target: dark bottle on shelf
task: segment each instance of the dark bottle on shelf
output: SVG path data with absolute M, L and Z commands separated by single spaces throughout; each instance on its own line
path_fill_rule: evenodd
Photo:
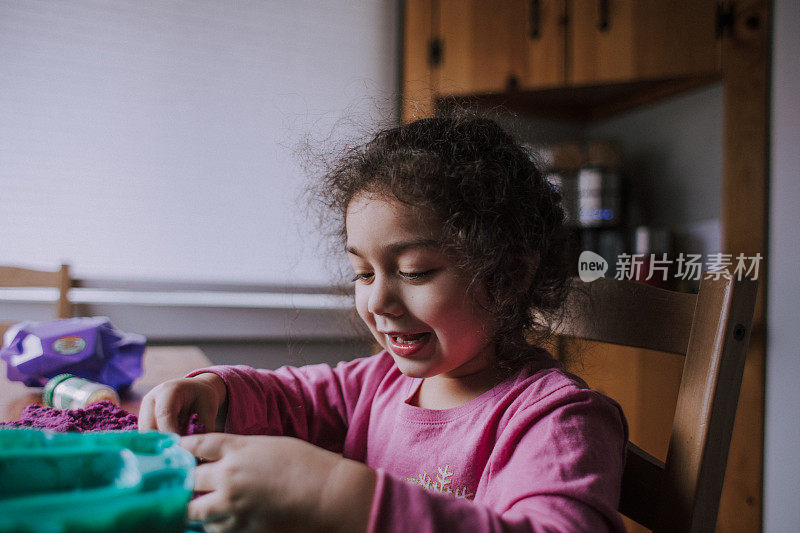
M 577 173 L 576 186 L 576 202 L 577 222 L 580 229 L 582 249 L 593 251 L 603 257 L 608 263 L 608 270 L 604 276 L 613 278 L 616 274 L 618 257 L 627 251 L 627 241 L 623 225 L 623 205 L 622 182 L 619 169 L 620 161 L 620 153 L 615 144 L 609 141 L 593 141 L 587 145 L 583 161 Z
M 619 169 L 620 156 L 616 147 L 613 143 L 606 141 L 597 141 L 589 144 L 587 150 L 587 157 L 577 174 L 577 217 L 579 225 L 584 228 L 617 228 L 621 226 L 622 218 L 622 186 Z

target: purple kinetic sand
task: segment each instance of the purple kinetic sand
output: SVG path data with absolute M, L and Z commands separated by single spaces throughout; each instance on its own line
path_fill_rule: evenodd
M 24 408 L 20 417 L 17 421 L 4 423 L 0 423 L 0 429 L 7 428 L 39 428 L 48 429 L 59 432 L 77 432 L 123 430 L 136 430 L 138 421 L 136 415 L 131 414 L 112 402 L 104 400 L 90 405 L 83 409 L 63 410 L 31 404 Z M 183 434 L 188 435 L 205 433 L 205 426 L 200 422 L 197 413 L 190 416 Z
M 137 417 L 109 401 L 101 401 L 92 404 L 83 409 L 63 410 L 31 404 L 24 408 L 19 420 L 0 424 L 0 428 L 42 428 L 60 432 L 75 432 L 121 430 L 137 430 Z

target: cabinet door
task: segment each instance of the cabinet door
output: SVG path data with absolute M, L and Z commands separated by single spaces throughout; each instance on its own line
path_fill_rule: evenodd
M 520 84 L 522 89 L 534 89 L 559 86 L 565 84 L 566 10 L 566 0 L 531 0 L 519 3 L 525 12 L 518 15 L 527 20 L 525 31 L 526 40 L 524 64 L 522 65 L 523 75 Z
M 501 92 L 521 79 L 526 51 L 526 2 L 519 0 L 439 0 L 439 7 L 434 24 L 442 44 L 441 64 L 433 70 L 439 94 L 446 96 Z
M 717 0 L 568 0 L 569 35 L 567 41 L 567 79 L 570 84 L 580 85 L 648 79 L 671 78 L 718 72 L 721 67 L 721 44 L 716 34 Z
M 434 15 L 434 8 L 439 9 L 434 4 L 434 0 L 406 0 L 404 7 L 403 42 L 402 122 L 410 122 L 417 119 L 432 116 L 434 112 L 434 102 L 436 90 L 434 83 L 432 58 L 430 47 L 435 37 L 433 25 Z

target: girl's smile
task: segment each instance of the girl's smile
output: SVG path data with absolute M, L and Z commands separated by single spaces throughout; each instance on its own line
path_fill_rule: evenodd
M 348 207 L 346 220 L 348 257 L 354 270 L 356 305 L 358 312 L 378 342 L 391 354 L 400 371 L 412 377 L 462 378 L 485 370 L 492 362 L 493 350 L 488 329 L 491 322 L 487 312 L 476 304 L 468 290 L 470 280 L 443 251 L 439 243 L 438 222 L 425 210 L 372 194 L 362 194 L 355 197 Z
M 403 357 L 409 357 L 424 348 L 430 338 L 430 333 L 411 334 L 394 332 L 382 332 L 387 338 L 391 352 Z

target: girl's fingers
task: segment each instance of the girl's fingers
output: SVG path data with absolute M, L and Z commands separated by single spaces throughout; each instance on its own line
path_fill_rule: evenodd
M 180 429 L 178 426 L 179 406 L 173 401 L 166 402 L 161 402 L 155 410 L 156 427 L 161 431 L 179 433 Z
M 224 455 L 225 449 L 238 436 L 219 433 L 208 433 L 199 435 L 185 436 L 181 438 L 179 444 L 184 448 L 191 452 L 195 457 L 209 461 L 217 461 Z
M 236 522 L 234 516 L 229 516 L 217 521 L 209 522 L 203 524 L 203 529 L 205 533 L 225 533 L 238 531 L 241 529 L 234 526 Z
M 188 520 L 202 522 L 206 532 L 219 531 L 233 531 L 235 523 L 235 519 L 223 498 L 218 493 L 212 492 L 195 498 L 189 502 L 186 516 Z
M 199 465 L 194 469 L 194 492 L 209 493 L 219 488 L 219 483 L 216 465 L 219 463 L 213 462 L 210 463 Z
M 153 402 L 152 397 L 146 396 L 141 403 L 138 418 L 138 427 L 139 431 L 148 431 L 156 429 L 155 420 L 153 413 Z

